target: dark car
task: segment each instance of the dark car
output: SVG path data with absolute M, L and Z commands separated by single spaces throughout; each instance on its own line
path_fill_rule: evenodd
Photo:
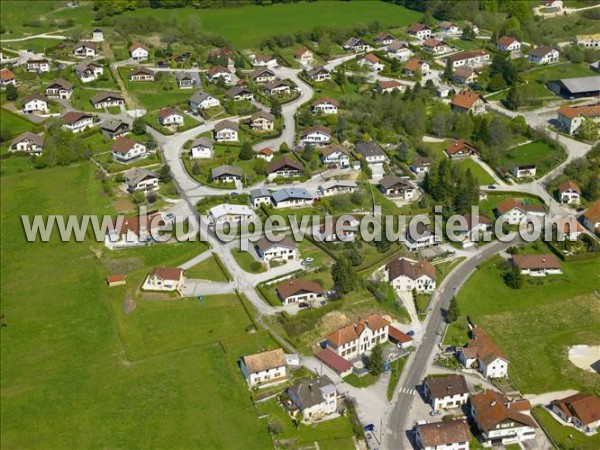
M 298 307 L 301 308 L 305 308 L 309 307 L 309 304 L 304 302 L 302 302 L 298 304 Z
M 493 190 L 497 188 L 496 187 L 495 185 L 489 185 L 488 188 L 489 189 Z
M 415 332 L 413 330 L 409 330 L 406 334 L 409 336 L 412 336 L 410 337 L 414 336 Z

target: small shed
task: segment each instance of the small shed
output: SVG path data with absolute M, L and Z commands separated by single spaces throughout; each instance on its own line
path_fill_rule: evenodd
M 109 287 L 121 286 L 126 284 L 127 276 L 123 274 L 117 274 L 113 275 L 110 275 L 106 277 L 106 283 L 107 283 Z

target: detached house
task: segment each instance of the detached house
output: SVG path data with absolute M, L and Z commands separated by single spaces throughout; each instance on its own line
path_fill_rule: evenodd
M 286 390 L 290 400 L 300 415 L 303 422 L 310 423 L 318 421 L 329 415 L 336 413 L 338 396 L 335 384 L 326 376 L 324 375 L 314 379 L 302 379 Z
M 468 67 L 464 66 L 458 68 L 454 70 L 453 75 L 453 83 L 460 85 L 470 85 L 474 84 L 477 79 L 477 73 L 472 69 Z
M 407 61 L 411 57 L 413 53 L 410 49 L 408 42 L 395 40 L 386 47 L 386 51 L 389 56 L 396 58 L 401 61 Z
M 263 204 L 267 206 L 271 206 L 272 202 L 271 201 L 271 192 L 266 188 L 259 188 L 250 190 L 249 195 L 250 193 L 250 203 L 253 208 L 256 208 Z
M 8 69 L 1 69 L 0 72 L 0 88 L 4 88 L 9 84 L 16 86 L 16 76 Z
M 331 333 L 325 337 L 325 345 L 332 350 L 338 355 L 346 359 L 354 359 L 366 354 L 369 354 L 374 346 L 388 341 L 388 332 L 390 323 L 378 314 L 374 314 L 364 320 L 360 320 L 355 324 L 351 324 L 341 328 Z
M 520 269 L 521 273 L 529 276 L 542 277 L 553 274 L 562 274 L 561 265 L 557 257 L 551 254 L 533 254 L 531 255 L 513 255 L 511 259 L 512 264 Z
M 274 260 L 297 260 L 299 257 L 299 251 L 295 243 L 290 238 L 284 237 L 281 241 L 275 242 L 269 241 L 266 237 L 262 237 L 257 242 L 255 248 L 260 258 L 267 262 Z
M 559 400 L 553 400 L 550 405 L 550 410 L 563 421 L 571 424 L 578 429 L 585 433 L 591 434 L 595 433 L 600 426 L 600 399 L 594 394 L 579 393 Z
M 333 165 L 342 168 L 346 168 L 350 166 L 350 159 L 349 152 L 346 148 L 341 145 L 337 144 L 333 144 L 326 147 L 321 150 L 321 161 L 326 165 Z
M 446 155 L 451 159 L 459 159 L 473 155 L 477 153 L 476 148 L 466 141 L 462 139 L 458 139 L 448 147 L 445 150 Z
M 358 186 L 356 182 L 347 180 L 330 180 L 318 186 L 318 191 L 320 195 L 325 197 L 334 195 L 351 193 L 355 191 Z
M 419 23 L 412 23 L 408 28 L 408 34 L 422 40 L 426 39 L 431 37 L 432 31 L 430 27 L 426 25 Z
M 523 164 L 512 167 L 511 172 L 514 178 L 518 179 L 525 178 L 531 178 L 536 176 L 537 168 L 535 164 Z
M 94 118 L 91 114 L 73 111 L 69 111 L 64 115 L 62 116 L 63 124 L 63 128 L 70 130 L 74 133 L 80 132 L 86 129 L 94 126 Z
M 492 340 L 480 327 L 474 327 L 471 331 L 471 339 L 466 346 L 457 351 L 458 360 L 467 368 L 473 368 L 480 372 L 485 378 L 507 378 L 509 361 Z
M 10 152 L 14 152 L 21 151 L 37 156 L 42 154 L 44 141 L 44 136 L 32 133 L 28 131 L 21 134 L 14 138 L 11 142 L 9 149 Z
M 467 403 L 470 393 L 464 375 L 446 375 L 444 376 L 430 376 L 426 378 L 423 384 L 423 390 L 424 394 L 434 411 L 457 408 Z
M 354 37 L 350 37 L 342 46 L 343 50 L 351 51 L 355 53 L 363 52 L 368 50 L 368 46 L 362 39 Z
M 278 64 L 277 60 L 275 57 L 263 54 L 254 55 L 256 54 L 250 54 L 249 58 L 253 66 L 262 67 L 270 67 L 268 68 L 276 67 Z
M 255 70 L 251 72 L 250 76 L 255 83 L 266 83 L 274 81 L 276 77 L 275 73 L 269 69 L 261 68 Z
M 269 164 L 267 171 L 268 176 L 270 179 L 278 177 L 289 178 L 297 177 L 301 176 L 304 170 L 304 166 L 301 162 L 288 157 L 284 157 L 280 159 Z
M 539 65 L 550 64 L 558 62 L 559 58 L 559 51 L 551 47 L 547 46 L 538 46 L 527 53 L 527 58 L 530 63 Z
M 167 107 L 160 110 L 159 114 L 159 118 L 158 118 L 160 125 L 170 127 L 177 127 L 184 124 L 184 118 L 182 114 L 173 108 Z
M 600 33 L 593 34 L 577 35 L 575 39 L 575 43 L 585 48 L 596 48 L 600 47 Z
M 76 75 L 82 83 L 88 83 L 94 81 L 100 77 L 103 73 L 103 68 L 101 65 L 91 62 L 82 61 L 75 66 Z
M 213 143 L 209 138 L 205 137 L 196 138 L 192 143 L 190 151 L 191 151 L 191 159 L 208 159 L 213 157 Z
M 380 189 L 386 196 L 400 198 L 407 201 L 413 200 L 417 195 L 418 190 L 407 180 L 398 177 L 394 175 L 385 175 L 379 182 Z
M 72 52 L 73 56 L 78 57 L 95 57 L 97 53 L 97 47 L 95 43 L 89 42 L 78 42 L 73 48 Z
M 521 201 L 510 198 L 508 198 L 497 204 L 496 208 L 497 216 L 504 219 L 509 225 L 517 225 L 528 215 L 541 216 L 545 215 L 545 211 L 542 205 L 536 205 L 526 204 Z
M 447 422 L 427 423 L 415 425 L 415 439 L 418 449 L 423 450 L 469 450 L 471 436 L 468 425 L 465 420 L 452 420 Z
M 161 227 L 165 224 L 161 214 L 157 214 L 133 216 L 123 218 L 118 216 L 113 222 L 113 228 L 109 229 L 105 237 L 105 247 L 111 249 L 144 245 L 152 241 L 152 233 L 159 231 Z
M 218 123 L 214 126 L 214 140 L 218 142 L 237 142 L 239 139 L 239 127 L 238 123 L 229 120 L 225 120 Z
M 154 172 L 143 168 L 133 167 L 125 172 L 125 186 L 129 192 L 135 192 L 139 191 L 143 192 L 156 191 L 159 187 L 159 180 L 158 175 Z
M 423 248 L 427 248 L 439 245 L 441 241 L 441 236 L 436 235 L 433 229 L 421 222 L 417 222 L 413 229 L 409 226 L 406 230 L 406 234 L 404 244 L 410 252 L 415 252 Z
M 298 61 L 301 64 L 307 66 L 312 64 L 314 60 L 314 56 L 313 53 L 306 48 L 305 47 L 301 47 L 295 51 L 294 54 L 294 59 Z
M 558 185 L 558 198 L 561 203 L 566 204 L 571 204 L 578 205 L 580 202 L 581 190 L 578 185 L 573 182 L 569 180 L 562 183 Z
M 191 110 L 196 111 L 196 112 L 200 109 L 208 109 L 220 106 L 220 101 L 215 97 L 210 94 L 200 91 L 196 91 L 189 100 Z
M 349 242 L 354 242 L 356 238 L 356 233 L 360 224 L 359 220 L 350 215 L 344 215 L 332 220 L 325 219 L 323 224 L 318 227 L 315 226 L 313 230 L 313 238 L 320 242 L 342 243 Z
M 231 98 L 235 101 L 243 101 L 241 100 L 254 101 L 254 95 L 252 91 L 248 87 L 244 86 L 232 86 L 226 93 L 227 96 Z
M 431 38 L 427 38 L 423 43 L 423 50 L 435 56 L 440 55 L 449 51 L 448 45 L 443 41 L 437 39 Z
M 272 203 L 275 208 L 304 207 L 303 206 L 311 206 L 313 202 L 313 196 L 303 187 L 293 187 L 291 188 L 284 188 L 277 191 L 272 194 Z
M 210 225 L 216 227 L 220 227 L 227 223 L 231 225 L 235 225 L 243 223 L 247 223 L 255 219 L 257 216 L 252 209 L 245 205 L 229 204 L 220 204 L 208 210 L 208 220 Z
M 251 116 L 250 120 L 251 128 L 255 131 L 269 131 L 274 130 L 275 119 L 276 119 L 274 115 L 270 113 L 263 110 L 259 110 Z
M 193 89 L 195 86 L 195 80 L 194 76 L 189 73 L 183 72 L 176 72 L 175 77 L 176 83 L 179 89 Z
M 325 97 L 315 100 L 312 104 L 312 113 L 321 113 L 326 115 L 333 114 L 337 114 L 338 110 L 339 103 L 336 99 Z
M 356 151 L 361 155 L 365 162 L 369 165 L 376 164 L 380 164 L 387 163 L 389 160 L 386 154 L 380 145 L 374 142 L 360 142 L 356 144 Z
M 291 87 L 283 80 L 277 78 L 272 81 L 265 84 L 264 88 L 270 96 L 285 95 L 289 95 L 291 92 Z
M 271 159 L 272 161 L 274 155 L 274 151 L 269 147 L 265 147 L 261 149 L 256 153 L 256 158 L 264 159 L 267 162 L 271 162 Z
M 473 395 L 470 400 L 470 414 L 480 435 L 480 439 L 484 447 L 491 447 L 495 445 L 508 445 L 534 439 L 537 425 L 530 415 L 524 413 L 532 409 L 528 400 L 519 400 L 511 401 L 503 395 L 490 389 L 478 394 Z
M 369 68 L 369 70 L 374 71 L 382 71 L 385 67 L 379 58 L 375 54 L 369 53 L 358 59 L 357 64 L 361 66 L 365 66 Z
M 117 92 L 112 92 L 104 91 L 95 95 L 90 98 L 90 102 L 94 108 L 98 109 L 119 106 L 125 106 L 125 99 L 121 94 Z
M 127 163 L 139 158 L 147 156 L 147 151 L 146 146 L 129 138 L 123 137 L 118 137 L 114 142 L 111 148 L 113 159 L 118 162 Z
M 322 66 L 319 66 L 307 71 L 307 75 L 310 81 L 316 82 L 320 82 L 332 79 L 331 78 L 331 73 L 326 69 Z
M 215 82 L 219 79 L 223 80 L 225 84 L 231 84 L 232 80 L 232 76 L 230 70 L 222 66 L 218 65 L 207 71 L 207 78 L 209 82 Z
M 461 32 L 460 28 L 452 22 L 448 21 L 443 21 L 438 23 L 438 27 L 441 32 L 444 33 L 453 34 L 457 34 Z
M 330 142 L 331 136 L 331 132 L 330 128 L 318 125 L 315 125 L 304 130 L 300 135 L 300 144 L 312 144 L 316 145 L 327 144 Z
M 386 46 L 393 42 L 395 39 L 393 36 L 386 32 L 380 32 L 374 39 L 375 43 L 381 46 Z
M 501 36 L 498 40 L 496 44 L 497 51 L 506 52 L 520 52 L 521 48 L 521 44 L 516 38 L 508 36 Z
M 324 289 L 319 283 L 301 279 L 291 279 L 283 282 L 276 287 L 276 291 L 279 298 L 284 305 L 303 302 L 313 303 L 315 301 L 322 300 L 324 297 Z
M 287 380 L 287 372 L 286 359 L 283 350 L 279 349 L 264 352 L 246 356 L 241 359 L 241 369 L 249 388 L 262 387 L 283 382 Z
M 33 94 L 26 97 L 22 99 L 23 107 L 23 112 L 27 114 L 34 113 L 38 113 L 47 114 L 49 111 L 48 103 L 47 99 L 43 96 L 38 94 Z
M 156 268 L 148 275 L 141 289 L 151 291 L 161 291 L 168 292 L 181 291 L 185 282 L 184 274 L 184 270 L 179 268 L 167 268 L 164 267 L 160 268 Z
M 117 137 L 125 135 L 129 132 L 131 127 L 131 123 L 129 122 L 118 119 L 110 119 L 103 122 L 100 127 L 103 135 L 108 137 L 112 139 L 116 139 Z
M 420 293 L 430 293 L 436 290 L 436 280 L 437 276 L 435 267 L 425 260 L 415 261 L 404 258 L 399 258 L 388 263 L 385 267 L 385 271 L 387 275 L 387 280 L 397 291 L 410 292 L 414 289 Z
M 600 232 L 600 200 L 593 203 L 582 215 L 582 223 L 587 229 L 593 233 L 597 233 Z
M 430 171 L 430 167 L 433 162 L 432 158 L 417 156 L 413 161 L 409 167 L 414 174 L 421 176 Z
M 129 47 L 130 57 L 135 61 L 143 61 L 147 60 L 149 56 L 149 52 L 147 48 L 142 44 L 137 42 Z
M 211 174 L 211 182 L 234 183 L 242 180 L 244 174 L 242 168 L 229 165 L 221 165 L 212 169 Z
M 63 99 L 70 99 L 73 91 L 73 84 L 63 79 L 55 79 L 51 84 L 46 87 L 45 93 L 48 98 Z
M 465 66 L 473 68 L 478 68 L 484 66 L 490 62 L 490 55 L 487 51 L 483 50 L 472 50 L 448 56 L 445 61 L 450 61 L 453 69 Z
M 596 104 L 594 105 L 586 105 L 578 106 L 564 105 L 558 109 L 557 114 L 558 112 L 557 120 L 560 127 L 571 135 L 577 134 L 581 125 L 586 119 L 590 119 L 596 123 L 600 123 L 600 104 Z
M 451 101 L 451 110 L 459 112 L 470 112 L 475 115 L 484 113 L 486 109 L 487 100 L 478 93 L 470 90 L 460 90 Z
M 429 73 L 430 67 L 426 61 L 418 59 L 412 59 L 405 65 L 403 69 L 403 73 L 408 76 L 413 77 L 419 75 L 426 75 Z
M 465 226 L 456 231 L 456 235 L 461 235 L 465 238 L 462 242 L 463 247 L 468 247 L 473 246 L 475 242 L 479 241 L 481 236 L 492 230 L 492 223 L 490 219 L 483 215 L 475 215 L 467 214 L 463 216 Z
M 94 42 L 100 42 L 104 41 L 104 34 L 102 29 L 98 28 L 92 30 L 92 39 L 90 39 Z
M 129 81 L 154 81 L 154 71 L 143 67 L 137 69 L 133 69 L 129 75 Z
M 381 93 L 389 93 L 394 91 L 398 91 L 402 92 L 406 90 L 406 86 L 398 81 L 394 80 L 380 80 L 377 85 L 377 91 Z
M 42 73 L 46 73 L 50 71 L 50 64 L 49 60 L 45 59 L 32 59 L 27 61 L 26 66 L 26 71 L 29 72 Z

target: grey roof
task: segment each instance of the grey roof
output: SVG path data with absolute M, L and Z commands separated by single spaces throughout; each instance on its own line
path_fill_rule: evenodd
M 275 76 L 275 73 L 271 70 L 267 68 L 259 68 L 250 73 L 250 77 L 253 79 L 254 79 L 260 76 L 265 73 L 268 73 L 268 75 L 273 76 Z
M 270 191 L 266 188 L 258 188 L 250 191 L 250 197 L 251 201 L 257 198 L 266 197 L 270 197 L 271 195 Z
M 539 46 L 527 52 L 529 56 L 530 55 L 538 57 L 542 57 L 554 50 L 552 47 L 546 46 Z
M 409 182 L 398 177 L 394 175 L 385 175 L 379 182 L 379 183 L 384 189 L 388 189 L 392 187 L 397 185 L 401 185 L 407 188 L 412 188 L 412 186 Z
M 252 94 L 252 92 L 248 87 L 244 86 L 232 86 L 226 93 L 226 95 L 233 98 L 234 97 L 243 93 L 247 93 Z
M 131 72 L 130 76 L 138 75 L 139 74 L 150 75 L 155 76 L 154 71 L 148 68 L 142 67 L 140 67 L 135 69 Z
M 211 149 L 212 149 L 213 145 L 212 141 L 210 138 L 206 137 L 201 137 L 196 139 L 192 142 L 191 148 L 192 147 L 193 148 L 199 146 L 205 147 Z
M 214 179 L 219 177 L 223 175 L 231 175 L 241 177 L 243 176 L 243 169 L 229 165 L 222 165 L 212 169 L 211 178 Z
M 101 65 L 92 61 L 82 61 L 75 66 L 76 71 L 81 72 L 85 71 L 91 66 L 102 67 Z
M 277 246 L 285 247 L 291 249 L 296 249 L 297 245 L 290 238 L 286 236 L 280 241 L 277 242 L 269 240 L 264 236 L 257 241 L 256 246 L 263 252 Z
M 63 89 L 68 90 L 72 90 L 73 88 L 73 84 L 61 78 L 59 78 L 50 83 L 46 89 L 50 88 L 56 85 Z
M 127 127 L 131 126 L 129 122 L 118 119 L 108 119 L 101 124 L 101 128 L 105 130 L 112 131 L 117 131 L 122 125 L 126 125 Z
M 320 189 L 327 190 L 336 187 L 340 187 L 355 188 L 357 187 L 357 183 L 353 181 L 347 180 L 331 180 L 326 182 L 319 186 Z
M 258 110 L 258 111 L 254 113 L 251 117 L 251 120 L 254 121 L 255 119 L 262 118 L 269 120 L 272 122 L 274 122 L 276 118 L 274 115 L 266 111 L 262 110 Z
M 114 99 L 124 101 L 124 98 L 120 93 L 116 92 L 103 91 L 95 95 L 90 98 L 90 102 L 93 104 L 96 104 L 104 101 L 110 99 Z
M 130 186 L 134 186 L 145 179 L 150 178 L 158 178 L 158 176 L 155 172 L 142 168 L 137 167 L 133 167 L 125 172 L 125 176 Z
M 288 392 L 292 393 L 297 402 L 296 406 L 301 410 L 309 408 L 322 403 L 324 400 L 323 394 L 328 394 L 336 391 L 335 384 L 326 376 L 322 376 L 314 379 L 302 379 L 288 389 Z
M 560 81 L 571 93 L 590 92 L 596 91 L 600 90 L 600 75 L 595 76 L 581 77 L 574 78 L 562 79 Z
M 372 156 L 387 156 L 383 150 L 380 145 L 374 142 L 361 142 L 356 145 L 356 149 L 359 153 L 365 157 Z
M 202 103 L 203 101 L 209 97 L 213 97 L 212 95 L 205 92 L 198 90 L 200 91 L 196 91 L 190 98 L 189 101 L 198 104 Z
M 175 78 L 179 81 L 181 81 L 185 79 L 190 79 L 188 80 L 194 81 L 194 77 L 189 73 L 185 72 L 178 72 L 175 74 Z
M 215 132 L 218 132 L 224 129 L 229 128 L 238 131 L 239 127 L 238 123 L 234 122 L 230 120 L 223 120 L 215 125 L 214 128 Z
M 330 73 L 325 67 L 321 66 L 317 66 L 307 72 L 307 75 L 311 78 L 315 76 L 319 73 L 321 72 Z
M 25 140 L 29 140 L 34 144 L 38 145 L 39 147 L 43 146 L 44 140 L 44 136 L 42 135 L 35 134 L 31 132 L 28 131 L 21 134 L 16 137 L 11 141 L 11 145 L 14 145 L 20 142 Z
M 295 198 L 299 199 L 312 200 L 312 196 L 305 188 L 299 187 L 297 188 L 287 188 L 281 189 L 277 191 L 272 194 L 273 199 L 276 203 L 287 200 Z
M 266 84 L 265 87 L 266 89 L 271 90 L 281 86 L 284 86 L 290 88 L 290 86 L 284 82 L 284 80 L 278 78 Z

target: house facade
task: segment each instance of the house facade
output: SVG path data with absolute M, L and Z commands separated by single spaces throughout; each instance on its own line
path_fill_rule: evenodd
M 578 205 L 580 203 L 581 191 L 578 185 L 573 182 L 569 180 L 562 183 L 558 185 L 558 198 L 561 203 L 566 204 Z
M 38 60 L 31 59 L 26 62 L 26 71 L 29 72 L 42 73 L 46 73 L 50 71 L 50 64 L 49 60 L 45 59 L 36 59 Z
M 300 136 L 300 140 L 301 144 L 312 144 L 316 145 L 329 144 L 331 137 L 331 132 L 330 128 L 317 125 L 308 128 L 302 132 Z
M 572 425 L 576 428 L 587 434 L 595 434 L 600 426 L 600 400 L 596 395 L 589 393 L 578 393 L 562 399 L 554 400 L 550 403 L 550 410 L 564 422 Z
M 159 118 L 158 118 L 160 125 L 170 127 L 177 127 L 184 124 L 184 119 L 183 115 L 173 108 L 167 107 L 160 110 L 159 114 Z
M 411 184 L 407 179 L 403 179 L 394 175 L 385 175 L 379 182 L 380 190 L 388 197 L 399 198 L 408 201 L 414 200 L 417 196 L 418 191 L 416 187 Z
M 137 42 L 129 47 L 130 56 L 133 60 L 137 62 L 142 61 L 146 61 L 149 56 L 149 52 L 147 48 L 142 44 Z
M 159 268 L 155 268 L 148 276 L 142 286 L 142 290 L 170 292 L 181 291 L 185 282 L 184 271 L 183 269 L 175 268 L 168 268 L 163 267 Z
M 75 133 L 83 131 L 94 126 L 94 117 L 90 114 L 72 111 L 68 111 L 65 115 L 62 116 L 63 124 L 63 128 L 67 129 Z
M 511 259 L 512 264 L 520 269 L 521 274 L 537 277 L 543 277 L 547 275 L 562 274 L 561 265 L 557 257 L 552 254 L 533 254 L 531 255 L 513 255 Z
M 214 128 L 214 137 L 215 141 L 220 142 L 237 142 L 239 139 L 239 125 L 235 122 L 228 120 L 224 120 L 224 121 L 217 123 Z
M 259 131 L 269 131 L 274 130 L 275 122 L 276 119 L 274 115 L 268 112 L 261 110 L 259 110 L 251 116 L 250 122 L 252 130 Z
M 103 73 L 103 68 L 101 65 L 91 62 L 87 62 L 83 61 L 75 66 L 76 75 L 82 83 L 87 83 L 92 82 L 99 78 Z
M 338 110 L 339 103 L 336 99 L 324 97 L 314 101 L 312 104 L 312 113 L 320 113 L 326 115 L 333 114 L 337 114 Z
M 43 135 L 39 135 L 28 131 L 21 134 L 14 138 L 11 142 L 9 149 L 9 151 L 14 152 L 20 151 L 28 153 L 36 156 L 41 154 L 43 150 L 44 139 Z
M 337 403 L 338 397 L 337 390 L 334 383 L 326 376 L 322 376 L 314 379 L 302 379 L 286 390 L 290 400 L 297 409 L 303 422 L 308 423 L 312 423 L 321 420 L 326 417 L 337 412 Z
M 334 165 L 341 168 L 345 168 L 349 167 L 350 163 L 350 158 L 348 150 L 344 147 L 338 144 L 334 144 L 326 147 L 322 149 L 321 154 L 321 161 L 326 165 Z
M 446 60 L 450 61 L 453 69 L 466 66 L 473 68 L 478 68 L 490 63 L 490 55 L 487 51 L 483 50 L 473 50 L 452 55 L 448 56 Z
M 423 393 L 434 411 L 458 408 L 467 403 L 469 398 L 470 392 L 464 375 L 454 375 L 432 376 L 426 378 L 423 384 Z
M 246 356 L 241 359 L 240 367 L 249 388 L 262 387 L 280 383 L 287 380 L 287 367 L 284 351 L 280 348 L 278 349 L 264 352 Z
M 194 111 L 201 109 L 207 109 L 217 107 L 221 105 L 219 99 L 207 93 L 201 91 L 197 91 L 189 100 L 190 104 L 190 108 Z
M 258 255 L 260 258 L 267 262 L 274 260 L 297 260 L 300 254 L 296 245 L 289 237 L 285 237 L 280 241 L 274 243 L 265 238 L 267 237 L 263 237 L 258 240 L 255 247 Z
M 501 36 L 496 43 L 496 47 L 499 51 L 507 53 L 508 52 L 520 52 L 521 48 L 521 44 L 516 38 L 509 36 Z
M 432 293 L 436 288 L 436 282 L 437 276 L 435 267 L 430 263 L 425 260 L 415 261 L 404 258 L 400 258 L 390 262 L 385 266 L 385 270 L 387 277 L 387 281 L 393 286 L 395 290 L 403 292 L 410 292 L 414 289 L 419 293 Z
M 293 187 L 289 188 L 283 188 L 272 193 L 272 203 L 275 208 L 303 207 L 312 205 L 313 201 L 312 195 L 303 187 Z
M 272 179 L 277 177 L 290 178 L 298 177 L 302 175 L 304 171 L 304 165 L 300 161 L 286 157 L 280 159 L 270 163 L 267 169 L 268 178 Z
M 355 191 L 358 187 L 357 183 L 353 181 L 345 180 L 330 180 L 318 186 L 318 192 L 320 196 L 326 197 L 335 195 L 351 193 Z
M 42 96 L 37 94 L 33 94 L 24 98 L 22 101 L 23 103 L 23 109 L 22 109 L 25 114 L 37 113 L 48 114 L 49 110 L 48 102 L 46 98 Z
M 431 37 L 432 31 L 430 27 L 426 25 L 419 23 L 412 23 L 408 28 L 408 34 L 417 38 L 418 39 L 423 40 Z
M 193 140 L 190 150 L 192 159 L 207 159 L 212 158 L 214 154 L 212 141 L 209 138 L 203 137 Z
M 112 146 L 111 147 L 112 156 L 115 161 L 125 163 L 129 162 L 147 155 L 147 151 L 146 146 L 141 143 L 125 137 L 117 137 Z
M 355 324 L 350 324 L 331 333 L 325 337 L 325 345 L 332 350 L 338 355 L 346 359 L 354 359 L 366 354 L 369 354 L 375 345 L 384 343 L 388 341 L 389 322 L 376 313 L 366 319 L 362 320 Z
M 97 52 L 97 47 L 95 43 L 89 42 L 78 42 L 73 48 L 72 53 L 74 57 L 92 58 L 96 56 Z
M 596 123 L 600 123 L 600 104 L 588 105 L 578 106 L 564 105 L 557 110 L 557 119 L 559 127 L 571 135 L 577 134 L 581 125 L 586 119 L 590 119 Z
M 70 99 L 73 91 L 73 84 L 65 80 L 61 79 L 57 79 L 47 86 L 45 91 L 46 97 L 50 98 L 59 99 Z
M 528 61 L 533 64 L 541 65 L 557 63 L 559 60 L 559 51 L 553 48 L 546 46 L 538 46 L 528 52 L 527 57 Z
M 457 358 L 466 368 L 473 368 L 480 372 L 483 376 L 490 379 L 499 378 L 507 378 L 509 361 L 496 345 L 492 339 L 480 327 L 474 327 L 471 331 L 471 339 L 466 346 L 457 351 Z
M 360 142 L 356 144 L 356 151 L 361 155 L 364 160 L 368 165 L 388 163 L 389 159 L 384 151 L 380 145 L 374 142 Z

